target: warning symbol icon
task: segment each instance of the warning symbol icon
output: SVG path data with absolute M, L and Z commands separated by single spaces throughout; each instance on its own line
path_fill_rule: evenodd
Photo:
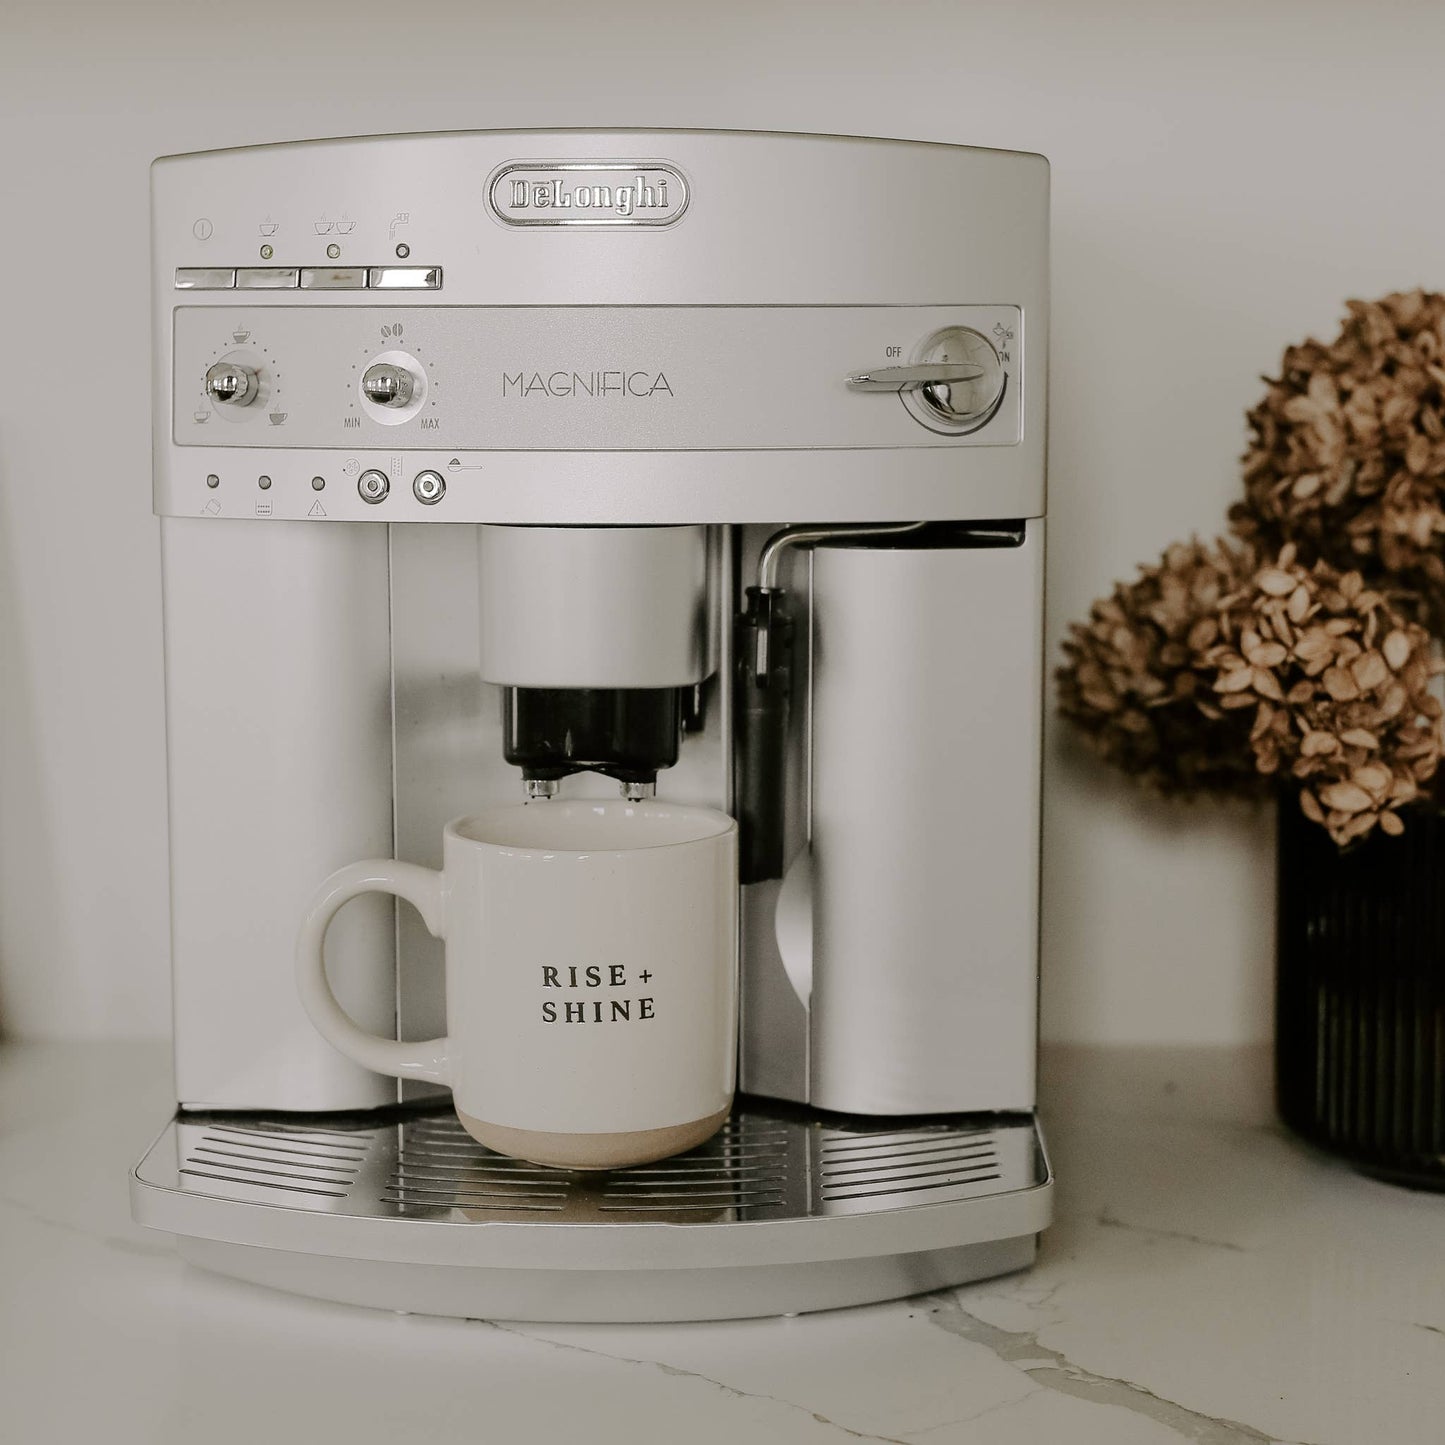
M 327 515 L 320 501 L 316 500 L 308 512 L 308 517 L 324 517 Z

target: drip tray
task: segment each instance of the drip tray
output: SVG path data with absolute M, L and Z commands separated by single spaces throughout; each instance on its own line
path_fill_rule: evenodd
M 301 1122 L 283 1115 L 181 1116 L 168 1125 L 133 1174 L 132 1203 L 137 1222 L 178 1234 L 185 1257 L 220 1272 L 315 1296 L 418 1312 L 532 1320 L 680 1320 L 797 1312 L 904 1295 L 1020 1268 L 1032 1260 L 1037 1232 L 1049 1221 L 1052 1182 L 1040 1136 L 1032 1116 L 960 1116 L 902 1128 L 816 1117 L 742 1100 L 721 1131 L 705 1144 L 676 1158 L 624 1170 L 590 1173 L 538 1166 L 497 1154 L 469 1138 L 452 1113 L 408 1113 L 385 1122 Z

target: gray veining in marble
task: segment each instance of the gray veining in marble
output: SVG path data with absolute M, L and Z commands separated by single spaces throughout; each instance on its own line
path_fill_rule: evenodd
M 806 1410 L 806 1408 L 778 1396 L 752 1393 L 695 1371 L 649 1359 L 622 1356 L 574 1342 L 558 1340 L 544 1341 L 554 1349 L 578 1351 L 585 1354 L 597 1355 L 614 1362 L 656 1370 L 672 1378 L 696 1380 L 721 1392 L 725 1395 L 740 1400 L 759 1400 L 791 1410 Z M 883 1442 L 887 1445 L 909 1445 L 902 1437 L 883 1435 L 853 1429 L 816 1411 L 807 1411 L 813 1422 L 840 1431 L 847 1436 L 860 1440 Z M 538 1338 L 524 1327 L 493 1321 L 469 1321 L 534 1340 Z
M 1445 1200 L 1366 1180 L 1286 1137 L 1271 1120 L 1264 1057 L 1220 1052 L 1056 1051 L 1045 1070 L 1046 1115 L 1060 1181 L 1059 1212 L 1032 1271 L 931 1296 L 816 1316 L 682 1326 L 541 1326 L 397 1316 L 284 1296 L 194 1271 L 127 1219 L 126 1173 L 171 1107 L 164 1046 L 103 1044 L 0 1047 L 0 1435 L 38 1445 L 103 1437 L 111 1445 L 254 1445 L 255 1439 L 345 1439 L 349 1445 L 462 1445 L 483 1438 L 514 1442 L 686 1440 L 692 1445 L 830 1445 L 859 1440 L 901 1445 L 1439 1445 L 1445 1400 Z
M 1122 1407 L 1166 1426 L 1183 1439 L 1201 1445 L 1249 1445 L 1249 1441 L 1269 1445 L 1272 1437 L 1240 1422 L 1199 1414 L 1127 1380 L 1097 1375 L 1070 1362 L 1061 1352 L 1040 1345 L 1035 1331 L 1006 1331 L 986 1323 L 963 1309 L 954 1290 L 938 1296 L 928 1309 L 928 1319 L 946 1332 L 982 1345 L 1045 1388 L 1094 1403 Z M 1194 1241 L 1195 1236 L 1174 1235 Z M 1307 1445 L 1304 1441 L 1286 1445 Z

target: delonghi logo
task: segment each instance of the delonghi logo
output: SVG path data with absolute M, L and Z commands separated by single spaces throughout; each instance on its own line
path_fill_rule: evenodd
M 493 172 L 486 186 L 487 204 L 499 220 L 510 226 L 634 226 L 660 227 L 674 224 L 685 211 L 690 197 L 687 182 L 678 168 L 664 162 L 592 161 L 558 162 L 510 162 Z
M 554 371 L 549 373 L 519 371 L 502 375 L 502 396 L 528 397 L 532 396 L 609 398 L 669 396 L 674 394 L 664 372 L 628 371 L 619 369 L 585 372 Z

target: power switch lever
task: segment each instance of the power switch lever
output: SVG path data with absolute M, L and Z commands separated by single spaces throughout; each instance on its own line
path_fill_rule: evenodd
M 906 391 L 924 386 L 979 379 L 985 374 L 985 369 L 979 365 L 964 363 L 919 363 L 919 364 L 887 366 L 853 373 L 847 377 L 847 384 L 853 389 L 863 391 Z

